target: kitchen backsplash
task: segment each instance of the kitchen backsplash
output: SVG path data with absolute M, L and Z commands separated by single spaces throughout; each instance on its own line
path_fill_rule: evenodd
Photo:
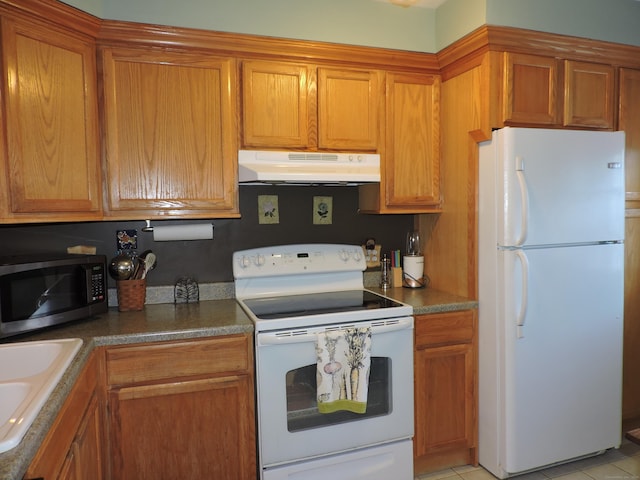
M 235 284 L 232 282 L 219 282 L 211 283 L 199 284 L 199 301 L 231 299 L 235 297 Z M 175 299 L 174 285 L 164 285 L 162 286 L 151 286 L 146 289 L 145 304 L 157 304 L 174 303 Z M 380 271 L 368 271 L 363 273 L 363 283 L 366 288 L 378 287 L 380 284 Z M 113 306 L 118 305 L 118 300 L 116 288 L 109 288 L 108 293 L 108 305 Z
M 147 277 L 148 286 L 165 286 L 173 288 L 176 279 L 182 276 L 192 276 L 202 285 L 233 281 L 231 259 L 234 251 L 270 245 L 302 243 L 331 243 L 362 244 L 370 236 L 387 251 L 398 249 L 404 250 L 405 234 L 413 228 L 414 215 L 366 215 L 358 213 L 358 191 L 356 187 L 266 186 L 240 186 L 241 219 L 215 219 L 210 221 L 214 226 L 214 240 L 154 242 L 152 234 L 143 232 L 145 221 L 69 223 L 28 225 L 0 225 L 0 242 L 3 254 L 54 252 L 65 252 L 67 247 L 77 245 L 95 246 L 98 254 L 105 254 L 110 260 L 117 252 L 116 231 L 137 230 L 137 251 L 153 250 L 158 259 L 157 267 Z M 151 225 L 166 225 L 204 223 L 204 220 L 153 221 Z M 115 282 L 110 279 L 110 287 L 115 287 Z M 211 292 L 217 292 L 218 284 Z M 204 296 L 211 294 L 205 289 Z

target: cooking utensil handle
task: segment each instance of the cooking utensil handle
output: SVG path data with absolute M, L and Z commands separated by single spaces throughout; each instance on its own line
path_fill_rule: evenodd
M 317 338 L 316 333 L 328 329 L 315 329 L 312 331 L 301 329 L 295 330 L 279 332 L 266 332 L 258 333 L 258 345 L 278 345 L 296 343 L 315 342 Z M 374 321 L 371 325 L 371 331 L 373 335 L 403 330 L 409 328 L 413 328 L 413 317 L 404 317 L 398 320 L 381 325 L 377 325 Z M 352 325 L 346 325 L 342 328 L 348 328 Z

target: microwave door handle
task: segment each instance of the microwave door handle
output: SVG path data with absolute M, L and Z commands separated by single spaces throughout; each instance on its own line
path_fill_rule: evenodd
M 297 343 L 315 342 L 318 336 L 314 333 L 304 333 L 297 335 L 286 335 L 274 333 L 258 333 L 258 345 L 277 345 Z M 413 327 L 413 317 L 405 317 L 396 322 L 382 325 L 371 325 L 372 335 L 391 332 L 398 331 Z

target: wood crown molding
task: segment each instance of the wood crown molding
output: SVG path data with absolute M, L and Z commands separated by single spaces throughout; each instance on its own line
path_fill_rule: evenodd
M 445 77 L 447 71 L 462 63 L 471 67 L 476 66 L 480 63 L 482 55 L 488 51 L 512 52 L 553 57 L 564 59 L 606 64 L 618 67 L 640 68 L 640 47 L 629 45 L 570 36 L 509 27 L 484 25 L 437 53 L 441 71 Z
M 600 63 L 619 67 L 640 68 L 640 47 L 628 45 L 510 27 L 483 25 L 436 54 L 380 48 L 222 32 L 208 30 L 120 21 L 104 20 L 55 0 L 0 0 L 0 13 L 25 17 L 52 25 L 61 25 L 94 38 L 99 46 L 140 47 L 188 51 L 231 56 L 319 63 L 340 66 L 381 69 L 405 72 L 442 75 L 443 79 L 479 65 L 487 51 L 504 51 L 554 57 L 564 59 Z
M 437 58 L 434 54 L 379 48 L 300 40 L 213 31 L 207 30 L 106 20 L 102 22 L 97 41 L 99 46 L 139 47 L 195 51 L 228 56 L 321 63 L 368 68 L 383 68 L 388 70 L 430 74 L 439 74 L 439 66 Z
M 0 15 L 11 15 L 26 18 L 32 21 L 46 22 L 47 24 L 55 26 L 60 25 L 71 29 L 78 33 L 86 35 L 95 39 L 97 37 L 102 20 L 83 11 L 70 6 L 56 0 L 0 0 Z

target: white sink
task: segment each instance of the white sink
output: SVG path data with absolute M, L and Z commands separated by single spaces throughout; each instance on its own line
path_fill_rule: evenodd
M 0 345 L 0 453 L 11 449 L 18 445 L 82 345 L 82 339 L 62 339 L 49 341 L 25 342 Z

